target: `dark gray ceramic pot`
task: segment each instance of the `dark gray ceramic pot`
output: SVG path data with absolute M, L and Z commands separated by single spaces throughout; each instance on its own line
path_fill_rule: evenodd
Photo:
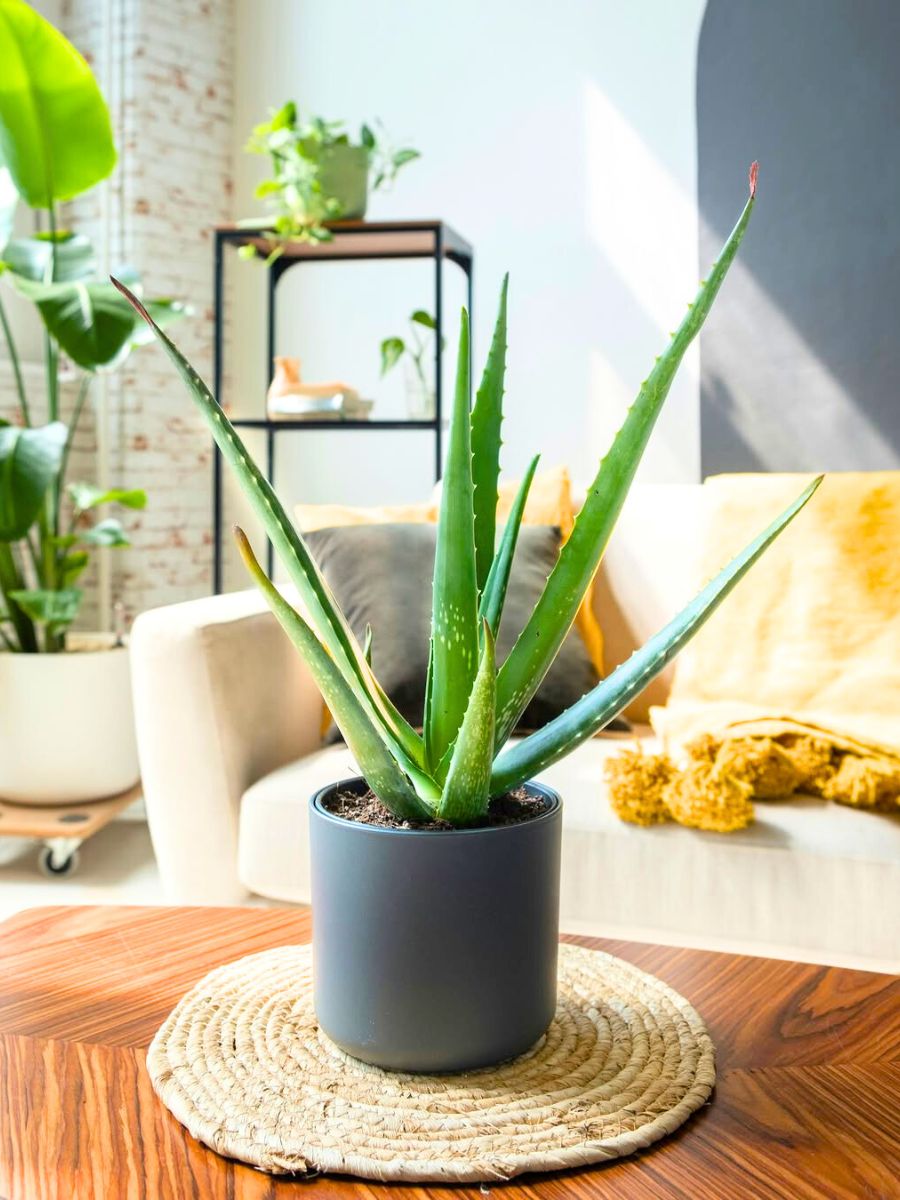
M 513 1057 L 529 1049 L 547 1029 L 556 1008 L 561 815 L 560 798 L 548 788 L 531 784 L 527 791 L 546 800 L 546 813 L 520 824 L 476 830 L 433 831 L 391 830 L 348 821 L 327 812 L 322 803 L 337 791 L 366 790 L 363 779 L 334 783 L 312 797 L 310 818 L 313 918 L 315 1011 L 322 1030 L 350 1055 L 389 1070 L 418 1072 L 450 1072 L 474 1069 Z

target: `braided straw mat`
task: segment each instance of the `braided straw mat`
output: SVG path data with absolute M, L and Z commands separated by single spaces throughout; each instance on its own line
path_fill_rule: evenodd
M 146 1057 L 150 1076 L 159 1097 L 191 1134 L 212 1149 L 271 1173 L 341 1172 L 376 1180 L 435 1182 L 502 1181 L 524 1172 L 556 1170 L 605 1161 L 640 1150 L 676 1129 L 709 1098 L 715 1081 L 714 1050 L 702 1020 L 684 998 L 653 977 L 605 953 L 565 944 L 560 947 L 559 1006 L 548 1032 L 526 1055 L 496 1067 L 459 1075 L 394 1074 L 363 1064 L 340 1051 L 318 1028 L 313 1010 L 310 946 L 289 946 L 246 957 L 211 972 L 179 1003 L 155 1037 Z

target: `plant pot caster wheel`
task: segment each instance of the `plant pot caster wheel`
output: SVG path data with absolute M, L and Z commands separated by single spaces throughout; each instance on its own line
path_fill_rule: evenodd
M 38 861 L 39 869 L 45 876 L 53 878 L 63 878 L 74 874 L 80 863 L 80 855 L 79 850 L 80 840 L 76 839 L 61 838 L 48 841 L 40 850 Z

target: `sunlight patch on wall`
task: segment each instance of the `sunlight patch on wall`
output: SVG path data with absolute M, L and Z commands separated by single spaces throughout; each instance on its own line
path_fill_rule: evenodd
M 719 244 L 681 184 L 659 160 L 638 132 L 594 83 L 585 82 L 586 133 L 586 222 L 593 242 L 659 332 L 661 346 L 683 314 L 690 292 L 684 290 L 685 278 L 697 283 L 697 238 L 704 244 Z M 804 366 L 798 394 L 816 397 L 816 421 L 811 428 L 808 409 L 784 407 L 779 415 L 785 438 L 809 446 L 813 456 L 818 442 L 831 447 L 845 439 L 873 457 L 889 451 L 888 442 L 784 312 L 775 303 L 739 256 L 733 264 L 717 304 L 731 304 L 730 321 L 759 320 L 762 329 L 776 322 L 782 333 L 778 351 Z M 635 395 L 640 378 L 631 383 L 610 359 L 615 350 L 592 352 L 592 432 L 607 446 Z M 764 399 L 734 393 L 734 380 L 723 380 L 720 395 L 739 434 L 764 462 L 771 443 L 771 417 L 764 408 Z M 654 457 L 653 478 L 685 478 L 678 466 L 682 452 L 677 437 L 656 436 L 647 452 Z M 677 408 L 676 387 L 699 389 L 699 347 L 696 341 L 682 364 L 667 407 Z M 735 180 L 735 220 L 745 199 L 744 179 Z M 760 172 L 760 203 L 765 203 L 765 163 Z M 734 312 L 734 297 L 742 297 L 740 312 Z M 746 329 L 745 340 L 752 344 L 753 329 Z
M 597 248 L 601 268 L 615 275 L 618 288 L 634 307 L 643 324 L 615 345 L 608 345 L 601 324 L 591 351 L 591 402 L 589 413 L 592 443 L 607 447 L 623 421 L 643 379 L 683 313 L 697 283 L 697 209 L 680 184 L 662 164 L 642 136 L 596 84 L 588 79 L 584 85 L 585 133 L 585 221 L 590 240 Z M 695 345 L 686 354 L 644 461 L 642 476 L 657 481 L 679 482 L 699 478 L 699 359 Z

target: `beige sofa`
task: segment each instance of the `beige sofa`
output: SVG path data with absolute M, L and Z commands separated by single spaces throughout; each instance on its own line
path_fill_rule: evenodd
M 254 591 L 148 611 L 134 625 L 132 652 L 138 741 L 150 830 L 166 891 L 173 903 L 234 904 L 255 896 L 299 904 L 309 901 L 307 800 L 318 787 L 356 772 L 346 747 L 320 748 L 321 700 L 304 665 Z M 603 761 L 622 741 L 602 736 L 587 743 L 543 776 L 564 798 L 562 921 L 564 929 L 885 968 L 900 965 L 897 918 L 900 907 L 900 821 L 806 798 L 759 805 L 757 822 L 744 832 L 721 836 L 668 825 L 641 830 L 614 818 L 604 795 Z M 693 551 L 702 535 L 701 488 L 659 485 L 634 488 L 598 576 L 596 603 L 610 665 L 618 663 L 673 615 L 691 593 Z M 664 676 L 648 689 L 629 715 L 645 721 L 648 703 L 663 702 L 669 681 Z

